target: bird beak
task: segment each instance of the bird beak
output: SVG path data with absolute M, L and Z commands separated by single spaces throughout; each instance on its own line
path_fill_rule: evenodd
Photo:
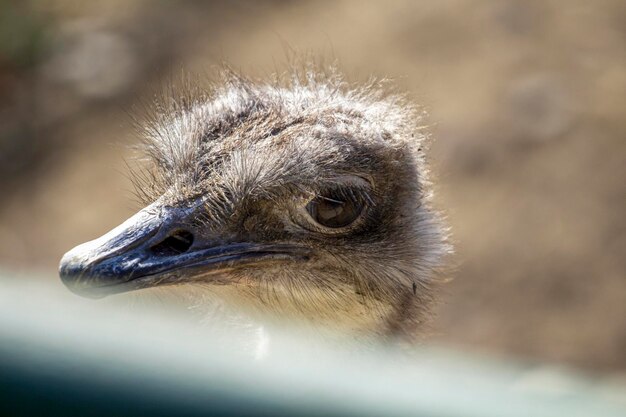
M 100 298 L 110 294 L 124 292 L 137 289 L 198 280 L 233 269 L 260 263 L 302 259 L 306 259 L 306 252 L 300 247 L 288 244 L 266 244 L 247 242 L 235 242 L 225 243 L 216 239 L 200 238 L 193 230 L 188 219 L 202 202 L 196 202 L 189 207 L 164 207 L 157 204 L 150 205 L 98 239 L 79 245 L 65 254 L 60 263 L 60 276 L 67 288 L 80 295 L 95 298 Z

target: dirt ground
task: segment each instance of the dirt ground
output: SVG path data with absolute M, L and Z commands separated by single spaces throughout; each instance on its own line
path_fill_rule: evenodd
M 142 107 L 163 84 L 185 72 L 208 75 L 223 59 L 246 74 L 263 76 L 279 68 L 291 48 L 338 61 L 350 80 L 359 81 L 371 75 L 389 77 L 415 101 L 428 108 L 434 141 L 431 151 L 438 191 L 437 203 L 447 214 L 457 248 L 453 278 L 446 286 L 433 326 L 432 340 L 480 352 L 505 354 L 578 366 L 595 371 L 626 371 L 626 42 L 626 3 L 619 1 L 468 1 L 312 2 L 166 2 L 130 1 L 82 2 L 60 1 L 0 2 L 0 142 L 0 266 L 5 269 L 42 271 L 56 280 L 56 266 L 62 254 L 73 245 L 100 235 L 139 208 L 133 201 L 124 161 L 130 154 L 127 147 L 137 141 L 129 115 Z

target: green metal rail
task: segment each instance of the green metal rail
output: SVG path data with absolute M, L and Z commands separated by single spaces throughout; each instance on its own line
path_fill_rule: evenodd
M 411 357 L 380 348 L 366 350 L 345 346 L 311 344 L 311 338 L 275 332 L 264 341 L 264 354 L 258 357 L 237 334 L 200 328 L 170 315 L 152 311 L 148 315 L 78 299 L 40 283 L 0 278 L 0 415 L 29 416 L 321 416 L 527 417 L 531 416 L 604 417 L 626 416 L 626 391 L 623 386 L 586 379 L 567 371 L 544 367 L 519 366 L 469 358 L 463 355 L 433 348 L 424 349 Z

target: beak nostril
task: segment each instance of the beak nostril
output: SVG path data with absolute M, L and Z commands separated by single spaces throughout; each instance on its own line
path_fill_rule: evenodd
M 150 247 L 150 251 L 154 253 L 157 256 L 169 256 L 181 254 L 189 250 L 195 238 L 191 232 L 184 230 L 177 230 L 160 242 Z

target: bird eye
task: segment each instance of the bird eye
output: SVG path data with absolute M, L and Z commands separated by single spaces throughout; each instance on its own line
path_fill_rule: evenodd
M 364 206 L 363 199 L 353 193 L 350 193 L 334 191 L 335 192 L 326 192 L 316 197 L 307 204 L 306 209 L 312 219 L 321 225 L 330 228 L 340 228 L 345 227 L 353 223 L 359 216 L 363 210 Z

